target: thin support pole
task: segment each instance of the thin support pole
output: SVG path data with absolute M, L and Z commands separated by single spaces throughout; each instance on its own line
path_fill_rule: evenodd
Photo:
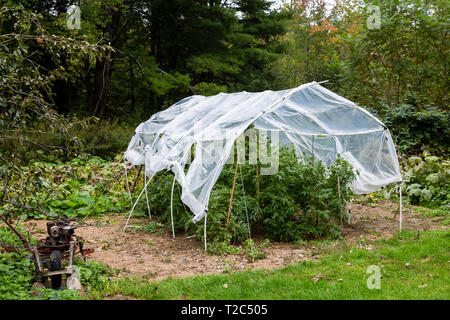
M 174 175 L 174 177 L 171 192 L 171 222 L 173 238 L 175 238 L 174 219 L 173 216 L 173 198 L 175 182 L 176 180 Z
M 152 176 L 149 181 L 148 181 L 139 195 L 130 212 L 125 225 L 123 231 L 125 231 L 127 227 L 132 214 L 136 206 L 142 195 L 146 189 L 147 186 L 151 181 L 153 177 L 154 176 Z
M 238 166 L 238 160 L 236 160 L 236 166 L 235 173 L 234 177 L 233 182 L 231 193 L 230 199 L 228 212 L 227 219 L 227 225 L 229 224 L 229 220 L 232 206 L 232 203 L 234 191 L 236 178 L 237 174 Z
M 151 221 L 151 212 L 149 204 L 148 194 L 147 187 L 147 182 L 145 170 L 144 171 L 144 186 L 146 198 L 146 200 L 148 211 L 149 218 Z
M 340 179 L 338 175 L 337 177 L 337 181 L 338 193 L 339 201 L 340 215 L 341 231 L 342 233 L 343 229 L 343 225 L 342 208 L 341 194 L 340 187 Z
M 242 165 L 240 168 L 241 181 L 243 193 L 244 199 L 245 209 L 246 213 L 246 217 L 247 221 L 248 229 L 249 238 L 251 238 L 250 224 L 249 222 L 248 211 L 247 207 L 245 191 L 244 186 L 242 171 Z
M 205 253 L 207 253 L 207 231 L 206 233 L 207 225 L 207 212 L 205 212 L 204 221 L 204 245 Z
M 399 225 L 400 233 L 402 230 L 402 185 L 400 181 L 399 184 L 399 214 L 400 212 L 399 221 Z
M 125 231 L 131 216 L 140 198 L 146 189 L 148 185 L 152 180 L 154 176 L 150 177 L 149 181 L 145 184 L 143 189 L 139 195 L 131 210 L 127 220 L 126 224 L 124 228 L 124 232 Z M 162 178 L 168 171 L 165 171 L 159 178 L 155 183 L 154 185 L 158 184 L 158 183 Z
M 257 190 L 257 194 L 259 194 L 259 167 L 257 163 L 256 166 L 256 174 L 257 184 L 256 188 Z

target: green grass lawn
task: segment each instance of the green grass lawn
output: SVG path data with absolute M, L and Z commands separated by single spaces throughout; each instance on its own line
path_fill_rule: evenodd
M 91 292 L 98 297 L 119 294 L 140 299 L 305 299 L 450 299 L 449 275 L 450 259 L 450 233 L 445 231 L 422 231 L 418 240 L 415 232 L 404 232 L 386 240 L 371 241 L 372 250 L 349 246 L 342 244 L 337 248 L 326 249 L 321 258 L 313 261 L 307 261 L 276 270 L 264 270 L 191 277 L 179 279 L 169 278 L 159 282 L 149 282 L 138 277 L 116 280 L 103 287 L 100 292 Z M 367 273 L 368 267 L 372 265 L 379 267 L 381 275 L 380 289 L 368 289 L 367 284 L 368 277 L 376 275 Z

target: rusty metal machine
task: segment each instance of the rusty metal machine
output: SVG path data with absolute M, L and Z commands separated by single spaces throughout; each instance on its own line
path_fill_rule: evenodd
M 57 289 L 61 287 L 64 275 L 66 280 L 74 274 L 73 258 L 76 254 L 80 254 L 84 260 L 86 255 L 92 253 L 94 249 L 83 249 L 84 242 L 82 238 L 74 234 L 74 230 L 80 226 L 72 223 L 78 219 L 71 218 L 59 220 L 52 222 L 47 222 L 47 232 L 48 236 L 34 244 L 22 234 L 7 220 L 2 218 L 2 219 L 19 238 L 23 244 L 23 251 L 28 252 L 27 257 L 34 263 L 36 272 L 35 281 L 35 285 L 43 285 L 48 288 Z M 18 252 L 17 248 L 1 244 L 2 248 L 8 252 Z

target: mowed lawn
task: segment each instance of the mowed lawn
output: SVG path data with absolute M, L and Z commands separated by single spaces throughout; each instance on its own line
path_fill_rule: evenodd
M 370 244 L 372 249 L 368 250 L 357 246 L 348 246 L 342 243 L 337 247 L 325 249 L 320 258 L 312 261 L 307 261 L 275 270 L 262 270 L 193 277 L 178 279 L 171 278 L 158 282 L 149 282 L 140 278 L 128 278 L 113 281 L 99 292 L 100 296 L 112 296 L 119 294 L 140 299 L 310 299 L 450 299 L 450 280 L 449 276 L 450 264 L 450 231 L 422 231 L 418 240 L 416 233 L 405 231 L 389 239 L 366 242 Z M 380 272 L 379 289 L 368 289 L 367 281 L 375 286 L 377 274 L 366 272 L 378 268 Z

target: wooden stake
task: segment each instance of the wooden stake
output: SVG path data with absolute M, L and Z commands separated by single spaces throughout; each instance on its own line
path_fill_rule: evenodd
M 341 231 L 341 233 L 343 229 L 343 225 L 342 208 L 341 198 L 340 185 L 340 180 L 338 175 L 337 177 L 338 191 L 339 201 L 340 215 Z
M 259 194 L 259 168 L 257 163 L 256 167 L 256 171 L 257 183 L 257 194 Z
M 229 220 L 232 206 L 233 195 L 234 193 L 235 184 L 238 168 L 238 162 L 236 159 L 236 166 L 235 173 L 234 177 L 233 182 L 231 193 L 230 199 L 228 212 L 227 219 L 227 224 L 229 224 Z

